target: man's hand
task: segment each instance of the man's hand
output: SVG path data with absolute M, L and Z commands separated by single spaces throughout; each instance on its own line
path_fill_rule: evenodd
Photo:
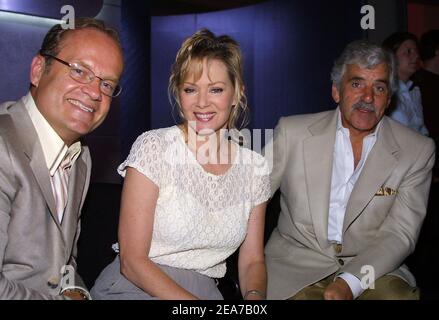
M 351 290 L 349 286 L 346 282 L 346 281 L 341 278 L 337 278 L 336 280 L 329 285 L 327 287 L 323 295 L 325 300 L 353 300 L 353 295 Z

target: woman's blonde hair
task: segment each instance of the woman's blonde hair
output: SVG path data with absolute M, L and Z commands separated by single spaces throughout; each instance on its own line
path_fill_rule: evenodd
M 229 36 L 225 35 L 216 37 L 212 32 L 206 29 L 201 29 L 184 41 L 176 56 L 175 62 L 172 67 L 168 88 L 168 96 L 173 108 L 177 107 L 180 118 L 184 119 L 179 99 L 179 91 L 184 81 L 190 72 L 194 72 L 195 79 L 199 79 L 203 71 L 203 63 L 204 59 L 210 60 L 215 59 L 222 61 L 225 65 L 227 69 L 229 77 L 234 87 L 235 96 L 237 103 L 232 109 L 227 125 L 229 129 L 241 129 L 247 124 L 249 109 L 247 105 L 247 99 L 244 90 L 243 72 L 242 63 L 241 51 L 237 42 Z

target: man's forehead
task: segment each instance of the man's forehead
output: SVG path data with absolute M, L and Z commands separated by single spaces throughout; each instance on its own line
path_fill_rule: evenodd
M 121 49 L 113 38 L 98 29 L 90 28 L 83 28 L 85 29 L 70 30 L 60 42 L 58 55 L 65 59 L 78 60 L 73 62 L 79 62 L 89 68 L 94 67 L 94 63 L 97 61 L 101 62 L 105 60 L 106 64 L 109 62 L 113 62 L 117 64 L 121 63 L 123 66 L 123 58 Z
M 59 43 L 59 48 L 61 52 L 65 48 L 69 48 L 79 49 L 82 51 L 88 47 L 99 47 L 104 46 L 110 50 L 120 50 L 118 43 L 111 36 L 100 30 L 93 28 L 86 28 L 82 29 L 78 29 L 68 30 L 63 36 Z
M 63 36 L 63 40 L 68 39 L 74 37 L 87 37 L 96 35 L 99 36 L 111 38 L 110 36 L 103 31 L 96 28 L 90 27 L 86 27 L 84 28 L 67 30 Z
M 353 76 L 375 76 L 380 78 L 383 77 L 387 78 L 389 74 L 389 69 L 386 63 L 382 63 L 371 66 L 364 65 L 357 63 L 352 64 L 348 64 L 346 70 L 345 74 L 349 79 Z

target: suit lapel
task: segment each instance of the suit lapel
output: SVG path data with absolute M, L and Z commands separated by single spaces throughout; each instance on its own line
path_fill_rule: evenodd
M 399 147 L 394 138 L 388 121 L 385 117 L 378 133 L 378 138 L 367 159 L 363 169 L 353 189 L 349 200 L 347 206 L 343 227 L 343 234 L 355 220 L 360 215 L 379 189 L 390 175 L 397 163 L 397 156 L 399 151 Z
M 335 143 L 336 123 L 339 110 L 338 108 L 333 112 L 328 114 L 328 116 L 308 128 L 312 135 L 304 141 L 304 160 L 306 179 L 307 191 L 312 220 L 319 244 L 323 248 L 327 247 L 328 241 L 328 220 L 330 193 L 334 143 Z
M 27 112 L 24 104 L 21 100 L 9 107 L 9 112 L 13 119 L 15 125 L 19 126 L 20 130 L 16 130 L 17 138 L 22 142 L 24 155 L 29 159 L 29 164 L 31 169 L 38 184 L 49 209 L 50 213 L 58 227 L 60 228 L 59 221 L 56 212 L 55 200 L 54 198 L 44 154 L 40 142 L 39 142 L 37 133 Z
M 41 151 L 41 155 L 38 155 L 39 152 L 34 152 L 33 155 L 26 154 L 30 161 L 30 166 L 33 172 L 35 178 L 39 186 L 47 204 L 50 212 L 56 224 L 59 226 L 59 221 L 56 212 L 55 200 L 53 195 L 53 191 L 50 182 L 50 178 L 43 155 L 42 150 L 38 150 Z

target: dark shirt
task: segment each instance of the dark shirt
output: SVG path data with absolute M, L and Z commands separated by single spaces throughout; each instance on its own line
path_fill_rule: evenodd
M 428 130 L 430 135 L 434 140 L 436 144 L 436 148 L 438 148 L 439 144 L 439 75 L 431 72 L 424 69 L 421 69 L 416 72 L 412 78 L 414 84 L 420 88 L 423 108 L 424 122 Z M 439 171 L 438 156 L 436 159 L 435 167 L 433 171 L 435 176 L 438 177 L 439 175 Z

